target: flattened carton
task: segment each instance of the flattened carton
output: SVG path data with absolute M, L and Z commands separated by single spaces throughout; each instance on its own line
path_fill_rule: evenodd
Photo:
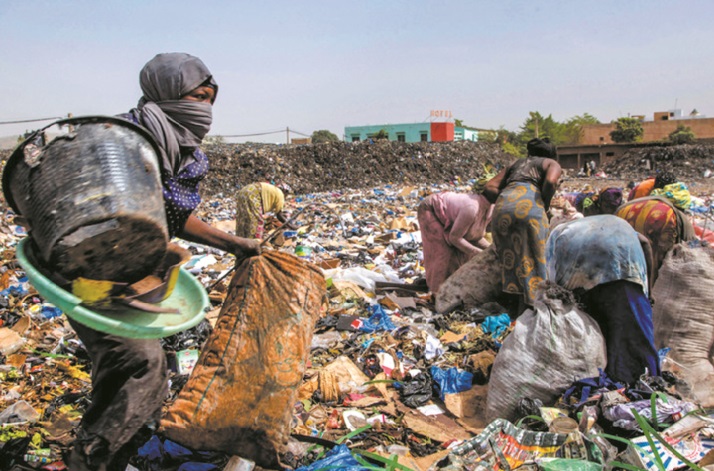
M 710 450 L 714 449 L 714 439 L 705 437 L 700 434 L 692 433 L 680 438 L 665 438 L 669 444 L 690 462 L 696 463 L 702 459 Z M 639 448 L 630 446 L 623 456 L 623 461 L 648 470 L 659 471 L 655 456 L 646 437 L 641 436 L 630 440 Z M 654 452 L 659 455 L 667 471 L 689 468 L 659 441 L 653 437 L 655 448 Z

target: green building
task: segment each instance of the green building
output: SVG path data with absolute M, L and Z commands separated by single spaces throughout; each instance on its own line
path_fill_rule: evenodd
M 375 137 L 382 129 L 386 132 L 390 141 L 407 142 L 445 142 L 457 140 L 466 140 L 477 141 L 478 137 L 477 131 L 460 127 L 455 127 L 454 122 L 424 122 L 422 123 L 394 124 L 359 126 L 351 126 L 345 127 L 344 134 L 344 139 L 348 142 L 359 142 Z

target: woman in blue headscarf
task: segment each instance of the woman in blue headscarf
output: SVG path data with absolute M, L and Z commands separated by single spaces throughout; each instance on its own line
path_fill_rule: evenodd
M 234 236 L 216 229 L 191 214 L 201 201 L 197 186 L 208 172 L 208 158 L 198 147 L 209 130 L 212 122 L 212 106 L 216 98 L 218 87 L 211 73 L 199 58 L 183 53 L 157 54 L 140 72 L 140 82 L 143 95 L 137 107 L 123 117 L 149 130 L 160 146 L 163 193 L 170 237 L 176 236 L 235 254 L 239 258 L 260 253 L 259 241 Z M 67 465 L 73 471 L 106 470 L 125 470 L 130 459 L 148 437 L 142 435 L 143 426 L 158 415 L 167 392 L 168 383 L 166 357 L 159 340 L 130 339 L 100 332 L 68 319 L 86 347 L 92 362 L 92 402 L 83 417 Z
M 553 229 L 546 243 L 547 274 L 548 279 L 574 292 L 585 308 L 586 312 L 598 322 L 606 341 L 607 349 L 607 361 L 606 374 L 617 381 L 634 384 L 646 370 L 651 375 L 659 375 L 660 371 L 657 353 L 654 342 L 654 332 L 651 306 L 648 296 L 651 284 L 653 266 L 651 247 L 647 238 L 637 233 L 625 220 L 613 215 L 596 215 L 564 223 Z

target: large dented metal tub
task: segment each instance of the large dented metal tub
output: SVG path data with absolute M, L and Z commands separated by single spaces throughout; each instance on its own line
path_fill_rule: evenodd
M 9 204 L 24 219 L 45 263 L 68 279 L 83 277 L 93 279 L 134 282 L 150 274 L 161 261 L 168 245 L 168 233 L 160 178 L 159 151 L 151 136 L 142 128 L 120 118 L 93 116 L 66 119 L 53 124 L 69 127 L 69 131 L 46 143 L 42 129 L 36 132 L 16 149 L 9 159 L 3 174 L 3 190 Z

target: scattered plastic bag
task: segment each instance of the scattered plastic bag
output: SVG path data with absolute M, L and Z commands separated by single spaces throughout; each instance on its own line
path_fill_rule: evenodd
M 5 409 L 0 414 L 0 425 L 7 424 L 13 424 L 30 423 L 39 420 L 40 415 L 26 400 L 20 400 Z
M 641 430 L 633 413 L 633 409 L 640 415 L 649 421 L 653 419 L 650 399 L 618 404 L 603 408 L 603 416 L 608 420 L 616 427 L 628 430 Z M 656 421 L 660 424 L 671 424 L 698 408 L 695 404 L 688 402 L 682 401 L 669 397 L 665 400 L 658 396 L 655 403 L 656 415 Z
M 372 315 L 372 316 L 365 320 L 362 320 L 358 328 L 360 331 L 370 333 L 378 331 L 390 331 L 396 329 L 396 327 L 392 322 L 389 316 L 381 305 L 377 304 L 368 307 Z
M 414 375 L 408 380 L 401 383 L 400 395 L 403 403 L 408 407 L 417 408 L 426 404 L 431 400 L 433 393 L 432 380 L 430 376 L 424 372 L 420 372 L 419 374 Z
M 432 366 L 430 370 L 433 379 L 439 389 L 439 395 L 442 400 L 444 400 L 444 395 L 466 391 L 471 389 L 473 378 L 472 374 L 454 367 L 444 370 L 436 366 Z
M 499 315 L 486 317 L 481 325 L 483 331 L 487 334 L 491 334 L 492 338 L 497 338 L 503 334 L 507 330 L 511 323 L 511 319 L 509 315 L 505 313 Z
M 333 282 L 342 281 L 347 281 L 352 282 L 364 289 L 374 292 L 376 286 L 376 282 L 385 282 L 390 281 L 383 275 L 361 267 L 352 267 L 345 269 L 339 269 L 327 270 L 325 276 L 328 278 L 332 278 Z
M 338 445 L 327 453 L 323 459 L 315 462 L 308 466 L 304 466 L 297 469 L 294 471 L 319 471 L 331 469 L 345 471 L 364 471 L 365 467 L 356 460 L 352 455 L 349 449 L 346 445 Z

